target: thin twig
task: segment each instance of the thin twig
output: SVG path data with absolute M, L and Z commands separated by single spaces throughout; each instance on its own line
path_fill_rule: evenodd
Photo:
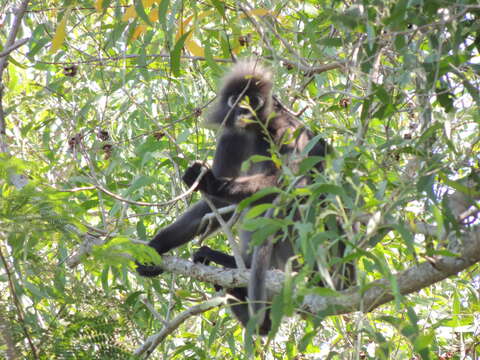
M 242 270 L 246 270 L 246 266 L 235 239 L 230 227 L 224 220 L 213 203 L 208 197 L 209 196 L 203 193 L 203 198 L 207 203 L 210 207 L 225 234 L 226 235 L 238 268 Z
M 187 191 L 168 201 L 160 203 L 155 203 L 136 201 L 126 199 L 106 189 L 98 184 L 93 185 L 99 190 L 112 197 L 117 200 L 133 205 L 144 206 L 149 206 L 160 207 L 170 205 L 186 197 L 195 191 L 201 179 L 207 170 L 203 168 L 202 169 L 201 173 L 197 179 Z
M 215 297 L 205 302 L 191 307 L 178 315 L 163 327 L 163 328 L 160 332 L 149 337 L 142 346 L 135 350 L 134 355 L 138 356 L 143 355 L 144 359 L 148 358 L 159 344 L 169 335 L 175 331 L 181 324 L 191 317 L 205 312 L 211 309 L 222 305 L 226 303 L 228 297 L 225 296 L 221 297 Z
M 69 189 L 60 189 L 52 186 L 53 189 L 59 192 L 78 192 L 92 190 L 98 189 L 94 186 L 90 186 L 73 188 Z
M 13 281 L 13 277 L 11 273 L 7 262 L 0 247 L 0 258 L 3 264 L 8 281 L 10 292 L 13 299 L 14 304 L 17 309 L 17 313 L 19 320 L 21 326 L 23 331 L 31 350 L 34 360 L 39 358 L 34 344 L 26 326 L 22 307 L 15 290 L 15 286 Z
M 165 61 L 170 61 L 170 54 L 149 54 L 145 55 L 135 54 L 131 54 L 127 55 L 123 55 L 101 58 L 93 58 L 88 60 L 84 60 L 61 62 L 56 62 L 36 61 L 40 64 L 60 65 L 85 64 L 100 62 L 99 63 L 114 61 L 121 61 L 127 59 L 135 59 L 140 57 L 153 58 L 163 58 L 167 60 Z M 193 61 L 206 61 L 206 58 L 201 56 L 193 56 L 185 55 L 180 58 Z M 218 58 L 213 60 L 216 62 L 227 63 L 232 63 L 232 59 L 226 59 Z

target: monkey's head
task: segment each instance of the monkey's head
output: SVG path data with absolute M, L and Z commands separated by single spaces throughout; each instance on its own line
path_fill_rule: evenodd
M 272 106 L 272 97 L 271 93 L 272 85 L 271 73 L 255 61 L 243 61 L 236 64 L 222 81 L 222 86 L 219 93 L 219 98 L 213 110 L 208 117 L 207 124 L 217 126 L 222 125 L 226 127 L 237 127 L 244 128 L 257 121 L 266 122 L 270 113 L 273 111 Z

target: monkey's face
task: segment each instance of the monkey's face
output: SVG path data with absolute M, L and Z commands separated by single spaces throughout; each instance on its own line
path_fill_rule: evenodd
M 244 128 L 251 124 L 253 124 L 260 120 L 261 112 L 264 106 L 265 102 L 263 98 L 258 95 L 255 95 L 251 97 L 247 94 L 241 97 L 234 95 L 229 96 L 227 100 L 227 104 L 229 111 L 229 115 L 230 121 L 227 120 L 228 124 L 237 128 Z

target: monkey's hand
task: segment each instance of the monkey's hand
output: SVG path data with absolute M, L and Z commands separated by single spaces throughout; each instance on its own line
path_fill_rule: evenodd
M 210 263 L 210 259 L 212 251 L 209 247 L 205 246 L 202 246 L 201 248 L 196 251 L 193 255 L 192 259 L 194 263 L 202 263 L 205 265 L 209 265 Z M 223 288 L 222 287 L 218 285 L 214 285 L 215 291 L 219 291 Z
M 137 264 L 136 271 L 137 271 L 139 275 L 146 277 L 154 277 L 159 275 L 163 273 L 163 271 L 159 266 L 142 264 L 137 261 L 136 262 L 136 266 Z
M 205 169 L 205 173 L 198 182 L 198 184 L 195 190 L 199 190 L 211 195 L 215 195 L 216 191 L 223 185 L 223 181 L 220 180 L 215 177 L 211 169 L 207 169 L 202 163 L 196 162 L 191 166 L 187 169 L 182 178 L 185 184 L 190 188 L 196 182 L 203 169 Z
M 210 261 L 211 250 L 208 246 L 203 246 L 200 248 L 193 254 L 192 259 L 194 263 L 202 263 L 206 265 L 209 265 Z

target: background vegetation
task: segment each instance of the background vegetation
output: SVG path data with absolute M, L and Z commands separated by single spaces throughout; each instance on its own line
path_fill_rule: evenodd
M 4 1 L 0 7 L 0 357 L 10 359 L 126 359 L 133 358 L 178 359 L 368 359 L 476 359 L 480 353 L 479 279 L 480 239 L 478 234 L 480 141 L 480 6 L 476 0 L 322 1 L 269 1 L 99 0 L 31 1 Z M 137 277 L 131 257 L 152 257 L 138 242 L 148 240 L 158 229 L 172 221 L 198 194 L 167 203 L 185 191 L 180 180 L 183 170 L 194 161 L 211 159 L 215 144 L 215 133 L 200 126 L 220 79 L 234 58 L 254 57 L 274 69 L 276 98 L 337 149 L 324 175 L 305 191 L 308 215 L 295 225 L 297 249 L 306 270 L 297 276 L 287 275 L 287 285 L 274 302 L 274 318 L 295 314 L 308 294 L 333 304 L 327 311 L 284 318 L 278 332 L 267 339 L 251 339 L 216 297 L 212 285 L 172 270 L 153 280 Z M 349 246 L 348 259 L 357 263 L 359 287 L 346 295 L 311 285 L 307 271 L 316 263 L 323 269 L 343 260 L 321 256 L 340 235 L 323 231 L 325 219 L 334 215 L 342 220 Z M 195 241 L 172 252 L 188 260 L 199 244 Z M 210 246 L 230 252 L 223 234 L 207 240 Z M 315 204 L 319 194 L 326 194 L 331 201 L 326 209 Z

